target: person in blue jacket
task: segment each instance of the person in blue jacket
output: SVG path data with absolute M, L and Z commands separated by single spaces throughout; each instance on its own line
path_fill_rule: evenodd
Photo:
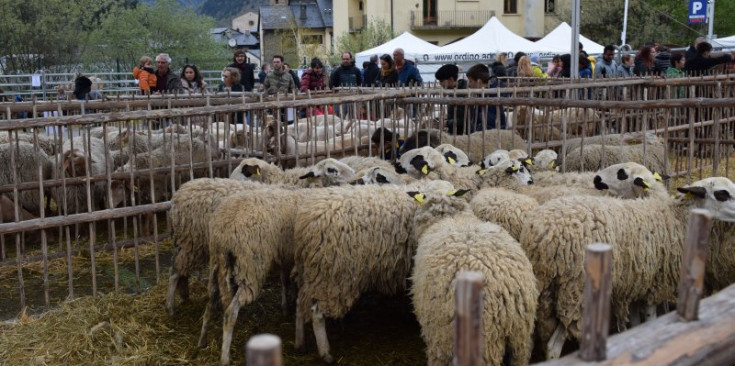
M 421 85 L 423 81 L 418 69 L 414 64 L 414 63 L 405 59 L 405 51 L 401 48 L 396 48 L 393 53 L 393 59 L 398 72 L 399 84 L 403 86 L 414 86 Z

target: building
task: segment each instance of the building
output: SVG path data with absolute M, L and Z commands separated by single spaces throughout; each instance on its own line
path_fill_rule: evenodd
M 246 29 L 242 32 L 242 28 L 236 28 L 223 27 L 219 28 L 213 28 L 210 33 L 214 40 L 220 43 L 225 44 L 234 52 L 235 50 L 240 49 L 245 50 L 247 59 L 248 62 L 260 67 L 261 62 L 260 43 L 257 37 L 256 38 L 257 33 L 252 33 Z
M 232 28 L 240 31 L 244 33 L 258 33 L 258 25 L 259 17 L 258 13 L 250 11 L 236 17 L 232 21 Z
M 263 61 L 267 63 L 277 54 L 283 55 L 287 62 L 294 68 L 309 63 L 312 57 L 319 57 L 323 59 L 332 52 L 333 36 L 333 25 L 332 0 L 271 0 L 270 6 L 260 7 L 259 28 Z
M 334 33 L 337 37 L 345 33 L 361 32 L 371 19 L 382 19 L 391 26 L 396 35 L 409 31 L 415 35 L 432 43 L 442 46 L 471 34 L 480 28 L 493 16 L 497 17 L 503 24 L 515 33 L 530 39 L 537 39 L 543 37 L 547 31 L 557 26 L 561 22 L 554 12 L 556 3 L 562 1 L 568 5 L 570 0 L 396 0 L 341 0 L 334 3 Z

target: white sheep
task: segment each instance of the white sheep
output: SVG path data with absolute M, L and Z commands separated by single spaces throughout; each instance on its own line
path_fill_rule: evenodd
M 467 156 L 463 151 L 450 144 L 443 144 L 436 147 L 435 149 L 444 156 L 445 159 L 450 165 L 462 167 L 472 165 L 472 163 Z
M 356 171 L 360 171 L 369 168 L 377 167 L 381 167 L 393 170 L 393 165 L 391 162 L 381 159 L 377 157 L 366 157 L 356 155 L 350 156 L 339 159 L 339 161 L 347 165 Z
M 566 171 L 596 171 L 613 164 L 629 161 L 633 161 L 644 165 L 652 171 L 662 174 L 668 174 L 670 168 L 665 161 L 666 157 L 666 146 L 662 143 L 647 143 L 646 145 L 642 144 L 615 146 L 606 146 L 594 144 L 584 146 L 573 150 L 566 155 Z
M 386 168 L 378 165 L 377 167 L 367 168 L 360 171 L 355 174 L 350 184 L 354 185 L 375 184 L 392 184 L 399 185 L 412 183 L 414 179 L 404 174 L 397 174 L 393 168 Z
M 389 185 L 366 185 L 359 187 L 335 187 L 316 190 L 304 196 L 298 208 L 294 232 L 295 268 L 292 275 L 298 287 L 295 348 L 300 349 L 304 346 L 303 323 L 311 319 L 320 356 L 327 362 L 334 361 L 330 354 L 325 325 L 325 317 L 336 319 L 342 318 L 351 308 L 361 295 L 371 290 L 386 294 L 396 294 L 405 290 L 406 280 L 410 272 L 414 246 L 409 240 L 411 224 L 416 207 L 406 193 L 406 187 Z
M 486 168 L 494 166 L 502 161 L 506 160 L 510 160 L 509 151 L 504 149 L 497 149 L 483 158 L 481 164 L 481 168 Z
M 624 200 L 610 197 L 574 196 L 557 198 L 528 213 L 520 238 L 521 245 L 529 256 L 540 284 L 541 295 L 539 305 L 537 330 L 542 341 L 547 343 L 547 355 L 553 358 L 558 357 L 565 339 L 579 339 L 581 330 L 581 307 L 584 277 L 584 248 L 594 242 L 606 242 L 613 247 L 612 312 L 621 327 L 627 322 L 630 305 L 637 302 L 653 307 L 666 301 L 673 301 L 679 277 L 679 268 L 689 209 L 695 207 L 710 208 L 716 219 L 735 222 L 735 201 L 717 202 L 714 192 L 725 191 L 735 195 L 735 184 L 724 178 L 708 178 L 709 185 L 699 183 L 694 185 L 698 191 L 704 191 L 701 196 L 692 194 L 670 199 L 663 185 L 653 185 L 649 197 L 632 200 Z M 693 192 L 692 186 L 680 188 L 681 192 Z
M 53 136 L 37 132 L 36 137 L 39 147 L 50 157 L 57 153 L 58 149 Z M 11 137 L 6 131 L 5 133 L 0 133 L 0 144 L 9 143 L 15 143 L 16 141 L 22 142 L 26 142 L 30 144 L 34 144 L 34 133 L 17 132 L 17 141 L 16 139 L 16 133 L 13 133 Z
M 494 129 L 490 130 L 475 132 L 468 135 L 454 135 L 438 130 L 422 130 L 417 132 L 413 135 L 406 138 L 404 143 L 401 147 L 400 152 L 404 153 L 418 147 L 429 146 L 435 147 L 445 143 L 449 143 L 466 153 L 470 161 L 481 161 L 488 153 L 497 149 L 526 149 L 527 143 L 515 131 Z
M 11 185 L 14 183 L 35 182 L 49 180 L 53 175 L 53 163 L 44 151 L 39 147 L 37 151 L 33 144 L 24 142 L 12 143 L 0 143 L 0 186 Z M 20 190 L 18 193 L 18 205 L 23 216 L 28 217 L 27 215 L 23 215 L 23 209 L 35 217 L 40 215 L 41 208 L 44 204 L 40 199 L 39 188 L 33 189 Z M 7 219 L 14 216 L 14 206 L 10 205 L 9 210 L 3 209 L 3 221 L 7 222 Z M 13 192 L 3 193 L 2 196 L 12 203 L 13 201 Z M 13 155 L 15 165 L 11 165 L 11 155 Z M 41 167 L 40 176 L 39 175 L 39 167 Z
M 288 169 L 284 171 L 277 166 L 269 163 L 257 158 L 247 158 L 242 160 L 238 166 L 234 168 L 230 175 L 230 179 L 241 180 L 248 180 L 257 181 L 268 184 L 282 184 L 297 187 L 301 187 L 305 188 L 310 187 L 339 185 L 347 183 L 351 180 L 355 173 L 354 169 L 343 163 L 337 160 L 330 158 L 322 160 L 314 165 L 309 167 Z
M 461 271 L 477 271 L 484 275 L 484 302 L 482 310 L 483 340 L 483 363 L 490 365 L 506 364 L 517 365 L 527 365 L 531 355 L 533 329 L 538 297 L 537 285 L 531 264 L 517 241 L 504 230 L 495 224 L 483 222 L 473 215 L 465 200 L 456 198 L 462 191 L 443 181 L 430 182 L 419 192 L 409 192 L 420 204 L 414 218 L 414 226 L 418 244 L 412 278 L 413 284 L 411 292 L 416 315 L 421 327 L 422 336 L 427 345 L 426 350 L 429 365 L 450 365 L 453 357 L 455 309 L 455 278 Z

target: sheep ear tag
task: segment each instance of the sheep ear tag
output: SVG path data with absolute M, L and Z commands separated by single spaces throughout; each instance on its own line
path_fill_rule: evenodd
M 447 193 L 449 196 L 460 197 L 469 192 L 471 190 L 467 189 L 461 189 L 457 190 L 452 190 Z
M 451 157 L 447 157 L 447 161 L 452 165 L 453 165 L 457 162 Z
M 428 168 L 428 164 L 424 164 L 423 166 L 422 164 L 421 170 L 422 174 L 427 175 L 429 173 Z
M 487 169 L 481 169 L 475 172 L 477 173 L 475 174 L 480 175 L 484 175 L 487 171 Z
M 648 190 L 650 188 L 650 184 L 644 181 L 646 180 L 642 179 L 644 178 L 638 177 L 634 179 L 634 185 L 638 186 L 643 188 L 644 191 Z
M 551 161 L 548 165 L 548 169 L 554 169 L 555 167 L 555 161 Z
M 260 176 L 261 174 L 260 168 L 256 168 L 255 173 L 254 175 L 256 176 Z
M 519 168 L 515 166 L 510 166 L 512 167 L 508 167 L 505 171 L 509 174 L 513 174 L 516 173 L 519 169 Z
M 409 196 L 413 198 L 415 203 L 422 204 L 424 201 L 425 195 L 422 193 L 415 191 L 409 191 L 411 192 L 407 192 Z
M 528 166 L 534 165 L 533 159 L 529 158 L 526 158 L 524 161 L 525 165 Z

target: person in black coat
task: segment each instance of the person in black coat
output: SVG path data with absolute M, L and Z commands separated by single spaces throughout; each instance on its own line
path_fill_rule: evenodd
M 331 75 L 329 80 L 330 88 L 343 87 L 358 86 L 362 85 L 362 78 L 360 70 L 354 64 L 351 52 L 344 52 L 342 55 L 342 64 L 334 70 Z
M 363 82 L 363 86 L 370 87 L 376 86 L 376 81 L 378 80 L 380 73 L 380 69 L 378 65 L 378 56 L 376 55 L 371 56 L 371 57 L 364 74 Z
M 457 89 L 467 89 L 468 87 L 467 81 L 463 79 L 459 79 L 459 70 L 457 66 L 452 64 L 447 64 L 440 67 L 435 73 L 435 78 L 440 84 L 442 88 L 450 90 Z M 465 128 L 465 114 L 467 106 L 459 105 L 449 105 L 447 111 L 446 121 L 447 131 L 451 134 L 455 134 L 460 135 L 464 134 Z
M 244 50 L 237 50 L 234 54 L 233 59 L 233 63 L 227 66 L 237 68 L 240 72 L 241 77 L 240 82 L 244 91 L 252 91 L 254 87 L 255 83 L 254 68 L 251 64 L 246 62 L 246 55 Z
M 706 73 L 708 70 L 717 65 L 733 61 L 733 57 L 735 56 L 735 52 L 717 57 L 711 57 L 712 45 L 707 42 L 702 42 L 697 47 L 697 55 L 691 59 L 687 58 L 684 68 L 684 71 L 691 74 L 699 74 Z

